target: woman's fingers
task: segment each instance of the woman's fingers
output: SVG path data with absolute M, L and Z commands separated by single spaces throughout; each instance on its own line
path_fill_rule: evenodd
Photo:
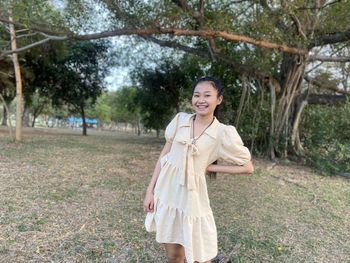
M 144 205 L 144 211 L 147 212 L 153 212 L 154 208 L 154 200 L 145 200 Z
M 153 199 L 150 203 L 149 208 L 150 208 L 150 212 L 153 212 L 154 208 L 154 203 Z

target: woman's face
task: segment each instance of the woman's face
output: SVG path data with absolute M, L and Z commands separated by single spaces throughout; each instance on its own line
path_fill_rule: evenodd
M 210 82 L 206 81 L 205 82 L 201 82 L 197 84 L 194 90 L 192 97 L 192 106 L 195 112 L 200 115 L 204 116 L 211 115 L 213 114 L 216 107 L 218 105 L 222 102 L 223 97 L 221 96 L 218 97 L 218 93 L 216 88 L 210 83 Z

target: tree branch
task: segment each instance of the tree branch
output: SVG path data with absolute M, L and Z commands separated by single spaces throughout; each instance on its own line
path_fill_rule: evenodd
M 143 36 L 144 39 L 149 40 L 159 45 L 160 46 L 172 48 L 181 50 L 187 53 L 190 53 L 198 56 L 203 58 L 210 59 L 211 57 L 209 53 L 203 50 L 198 49 L 190 47 L 180 44 L 176 42 L 170 41 L 161 40 L 151 36 Z
M 49 34 L 52 35 L 57 35 L 64 36 L 71 35 L 74 33 L 59 31 L 53 31 L 53 30 L 42 27 L 39 27 L 35 25 L 24 25 L 24 24 L 8 20 L 8 19 L 1 17 L 0 18 L 0 22 L 2 22 L 6 24 L 12 24 L 21 29 L 36 31 Z
M 350 28 L 348 28 L 348 29 L 342 32 L 328 33 L 328 34 L 316 37 L 312 43 L 310 44 L 308 48 L 309 50 L 314 47 L 319 46 L 338 43 L 345 42 L 350 40 Z
M 307 82 L 319 88 L 324 89 L 331 90 L 331 91 L 339 93 L 350 96 L 350 91 L 347 91 L 335 88 L 336 87 L 326 86 L 322 85 L 320 82 L 306 75 L 305 74 L 304 78 Z
M 229 33 L 224 31 L 206 30 L 191 30 L 175 28 L 163 28 L 160 27 L 156 28 L 133 29 L 125 28 L 112 31 L 106 31 L 98 33 L 82 35 L 69 35 L 65 34 L 64 36 L 60 33 L 55 34 L 55 33 L 49 30 L 45 29 L 43 30 L 31 28 L 32 30 L 41 32 L 45 33 L 49 32 L 51 36 L 52 35 L 60 35 L 62 41 L 69 38 L 79 40 L 91 40 L 110 37 L 116 36 L 129 35 L 140 35 L 140 36 L 168 34 L 178 36 L 195 36 L 205 38 L 221 38 L 226 40 L 230 42 L 242 42 L 246 43 L 251 44 L 258 47 L 270 49 L 276 49 L 282 52 L 302 55 L 306 55 L 308 52 L 308 50 L 304 49 L 293 48 L 286 45 L 273 43 L 266 40 L 256 40 L 252 38 L 246 36 L 234 34 Z M 0 18 L 0 21 L 4 21 L 4 20 Z
M 25 37 L 30 37 L 35 36 L 41 33 L 39 32 L 36 32 L 28 34 L 16 35 L 16 39 L 19 39 Z
M 302 26 L 297 16 L 293 14 L 290 14 L 290 16 L 294 23 L 296 27 L 297 31 L 303 38 L 305 41 L 307 38 L 307 37 L 303 30 Z
M 112 31 L 107 31 L 93 34 L 81 35 L 77 35 L 71 38 L 78 40 L 90 40 L 115 36 L 128 35 L 138 35 L 143 36 L 168 34 L 178 36 L 196 36 L 206 38 L 221 38 L 226 40 L 230 42 L 242 42 L 254 45 L 258 47 L 270 49 L 277 49 L 282 52 L 303 55 L 305 55 L 309 52 L 305 49 L 301 49 L 290 47 L 286 45 L 272 43 L 266 40 L 256 40 L 252 38 L 246 36 L 233 34 L 222 31 L 206 30 L 192 30 L 173 28 L 148 28 L 144 29 L 120 29 Z
M 347 46 L 347 44 L 343 44 L 342 46 L 335 48 L 337 49 L 333 51 L 330 55 L 331 56 L 335 55 L 337 53 L 343 49 Z M 306 75 L 310 73 L 312 71 L 316 69 L 322 65 L 326 61 L 322 61 L 315 66 L 304 73 Z M 316 57 L 318 56 L 317 54 L 322 50 L 320 50 L 314 55 L 312 55 Z M 312 57 L 311 55 L 310 57 Z
M 272 10 L 270 6 L 268 4 L 267 0 L 259 0 L 259 3 L 262 7 L 271 17 L 275 15 L 276 13 L 280 12 L 279 10 L 277 11 Z M 289 27 L 286 26 L 284 22 L 280 19 L 279 18 L 276 22 L 276 26 L 281 32 L 285 33 L 289 31 Z
M 308 39 L 307 38 L 307 37 L 303 30 L 303 27 L 300 21 L 296 15 L 292 12 L 291 12 L 288 1 L 286 0 L 281 0 L 281 5 L 284 11 L 289 15 L 295 26 L 296 32 L 303 37 L 304 40 Z
M 302 7 L 296 9 L 298 10 L 308 10 L 319 9 L 323 9 L 334 4 L 340 3 L 343 0 L 335 0 L 335 1 L 322 5 L 324 6 L 318 7 Z
M 16 30 L 16 33 L 20 33 L 28 31 L 28 29 L 19 29 L 21 30 Z
M 12 78 L 15 76 L 7 72 L 4 72 L 0 71 L 0 74 L 2 74 L 6 76 L 6 77 L 10 77 Z
M 309 56 L 307 61 L 310 62 L 318 61 L 327 62 L 350 62 L 350 56 L 333 57 L 327 56 Z
M 339 95 L 321 94 L 309 94 L 307 100 L 308 104 L 311 105 L 331 105 L 342 104 L 346 103 L 346 96 L 344 95 Z
M 69 39 L 67 38 L 69 37 L 64 37 L 52 36 L 42 33 L 39 33 L 47 37 L 46 38 L 41 40 L 17 49 L 13 50 L 9 50 L 0 52 L 0 59 L 7 55 L 10 55 L 15 53 L 19 53 L 34 47 L 37 46 L 41 45 L 51 40 L 60 41 Z
M 216 59 L 221 61 L 230 66 L 233 71 L 243 75 L 243 74 L 248 75 L 255 79 L 260 80 L 265 83 L 265 82 L 272 81 L 276 86 L 276 93 L 279 93 L 281 89 L 280 88 L 278 82 L 271 74 L 264 72 L 259 71 L 255 68 L 245 66 L 240 63 L 236 62 L 232 59 L 228 57 L 223 55 L 217 54 Z M 159 45 L 164 47 L 168 47 L 178 49 L 195 55 L 206 59 L 210 59 L 212 58 L 210 53 L 206 51 L 186 46 L 180 44 L 175 42 L 161 40 L 151 36 L 146 36 L 142 37 L 149 40 Z
M 205 0 L 200 0 L 199 3 L 199 11 L 197 11 L 189 6 L 187 2 L 184 0 L 173 0 L 174 3 L 180 7 L 183 11 L 188 12 L 189 12 L 194 19 L 195 19 L 199 26 L 199 29 L 204 30 L 209 30 L 209 29 L 206 25 L 205 17 L 204 14 L 204 10 Z M 215 61 L 216 59 L 216 54 L 219 53 L 214 39 L 209 37 L 208 42 L 208 49 L 209 49 L 212 60 Z
M 196 20 L 200 27 L 203 27 L 205 23 L 204 14 L 204 1 L 202 0 L 200 2 L 199 11 L 196 10 L 189 6 L 187 2 L 184 0 L 172 0 L 173 4 L 174 3 L 182 9 L 183 11 L 188 12 L 192 15 L 192 17 Z

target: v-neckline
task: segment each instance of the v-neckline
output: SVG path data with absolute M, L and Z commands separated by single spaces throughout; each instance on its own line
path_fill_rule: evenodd
M 217 117 L 213 116 L 213 119 L 209 125 L 201 132 L 199 136 L 194 137 L 194 123 L 196 115 L 197 114 L 193 114 L 190 119 L 190 139 L 193 145 L 194 144 L 195 146 L 196 141 L 200 139 L 200 138 L 206 131 L 214 122 L 216 118 Z M 192 137 L 191 135 L 192 133 Z

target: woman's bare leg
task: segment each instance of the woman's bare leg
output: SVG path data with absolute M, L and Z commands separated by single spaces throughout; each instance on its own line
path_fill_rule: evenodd
M 166 251 L 168 263 L 184 263 L 185 255 L 183 246 L 179 244 L 164 244 Z

